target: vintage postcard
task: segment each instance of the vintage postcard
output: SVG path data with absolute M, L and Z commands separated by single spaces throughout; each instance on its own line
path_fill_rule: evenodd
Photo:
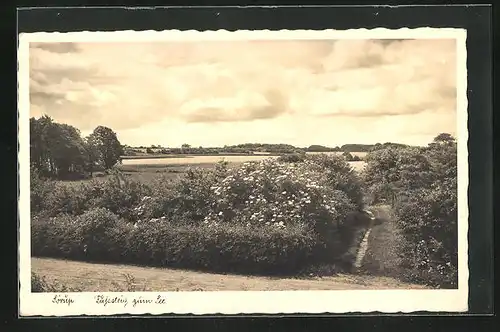
M 19 41 L 19 159 L 20 181 L 19 268 L 20 316 L 47 316 L 135 314 L 249 314 L 453 312 L 468 310 L 468 270 L 467 253 L 468 207 L 466 30 L 459 29 L 418 28 L 393 30 L 377 29 L 306 31 L 135 31 L 20 34 Z

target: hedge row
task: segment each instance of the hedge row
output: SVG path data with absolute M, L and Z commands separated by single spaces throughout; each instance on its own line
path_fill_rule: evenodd
M 315 235 L 300 229 L 291 227 L 284 229 L 272 226 L 259 228 L 247 227 L 241 225 L 207 226 L 183 224 L 181 225 L 167 221 L 146 222 L 135 225 L 127 222 L 105 208 L 97 208 L 86 212 L 78 216 L 62 215 L 50 218 L 35 218 L 32 223 L 32 255 L 64 258 L 78 260 L 123 263 L 157 266 L 177 267 L 229 272 L 260 274 L 286 274 L 295 273 L 328 257 L 324 255 L 325 248 L 318 245 Z M 332 252 L 330 260 L 335 258 Z

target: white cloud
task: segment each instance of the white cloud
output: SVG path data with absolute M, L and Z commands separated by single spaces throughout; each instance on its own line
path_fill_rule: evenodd
M 45 47 L 32 46 L 30 56 L 31 73 L 30 80 L 32 115 L 46 113 L 57 120 L 72 124 L 86 131 L 98 125 L 107 125 L 120 132 L 130 143 L 153 144 L 166 137 L 163 132 L 173 132 L 201 143 L 209 141 L 226 142 L 267 140 L 276 141 L 313 142 L 346 140 L 351 142 L 366 141 L 415 139 L 430 136 L 428 121 L 432 122 L 432 130 L 454 132 L 456 105 L 455 45 L 453 40 L 406 40 L 386 43 L 370 40 L 341 40 L 337 41 L 287 41 L 175 43 L 114 43 L 110 44 L 86 43 L 75 45 Z M 176 138 L 169 134 L 169 141 L 184 142 L 185 138 Z M 406 131 L 396 128 L 407 127 Z

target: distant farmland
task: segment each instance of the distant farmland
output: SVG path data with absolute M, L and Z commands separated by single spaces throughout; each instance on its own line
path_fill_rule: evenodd
M 276 158 L 279 156 L 259 155 L 196 155 L 194 156 L 185 156 L 177 157 L 167 156 L 163 158 L 157 156 L 150 157 L 123 159 L 122 163 L 125 169 L 129 168 L 126 166 L 139 165 L 201 165 L 214 164 L 222 160 L 224 160 L 230 163 L 241 163 L 249 161 L 257 161 L 269 158 Z M 361 170 L 364 166 L 364 161 L 354 161 L 349 164 L 356 170 Z M 356 152 L 351 154 L 362 158 L 366 156 L 366 152 Z M 324 154 L 342 154 L 338 152 L 328 152 Z M 320 152 L 308 152 L 308 154 L 320 154 Z
M 263 160 L 269 158 L 277 158 L 277 156 L 259 155 L 195 155 L 193 156 L 171 157 L 160 158 L 158 157 L 150 157 L 145 156 L 141 158 L 125 159 L 122 160 L 123 165 L 150 165 L 154 164 L 159 165 L 170 165 L 174 164 L 178 165 L 195 164 L 214 164 L 222 160 L 230 162 L 239 162 L 256 161 Z
M 183 155 L 167 155 L 163 156 L 153 155 L 139 158 L 137 155 L 132 158 L 123 159 L 119 168 L 127 177 L 144 183 L 148 183 L 158 178 L 159 175 L 170 178 L 177 178 L 185 173 L 190 168 L 194 167 L 199 168 L 210 169 L 214 167 L 217 162 L 224 160 L 228 162 L 230 167 L 237 167 L 243 163 L 249 161 L 257 161 L 269 158 L 276 158 L 279 156 L 271 155 L 193 155 L 189 156 Z M 361 171 L 365 166 L 365 161 L 354 161 L 349 163 L 355 171 Z M 72 186 L 88 181 L 89 180 L 77 180 L 73 181 L 59 181 L 61 183 Z M 96 172 L 94 179 L 103 180 L 109 177 L 101 172 Z M 362 158 L 367 154 L 359 151 L 359 153 L 350 153 L 356 155 Z M 337 152 L 326 152 L 326 154 L 340 154 Z M 314 151 L 307 154 L 319 154 Z

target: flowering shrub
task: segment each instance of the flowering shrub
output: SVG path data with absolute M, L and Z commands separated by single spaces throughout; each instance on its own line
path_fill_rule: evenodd
M 343 191 L 337 189 L 330 184 L 328 176 L 323 167 L 316 162 L 309 160 L 297 163 L 285 163 L 270 159 L 257 162 L 249 162 L 236 169 L 229 171 L 226 177 L 211 187 L 212 192 L 209 211 L 202 223 L 208 227 L 228 226 L 236 224 L 241 225 L 249 229 L 263 229 L 267 231 L 275 229 L 281 229 L 285 231 L 290 228 L 306 233 L 314 234 L 316 246 L 323 248 L 318 253 L 318 259 L 331 261 L 341 255 L 344 249 L 341 245 L 338 231 L 347 218 L 348 214 L 355 209 L 355 205 Z M 267 246 L 274 245 L 267 242 Z
M 243 164 L 240 168 L 233 170 L 220 182 L 211 187 L 212 206 L 204 220 L 206 224 L 216 224 L 221 222 L 234 223 L 242 223 L 250 227 L 261 226 L 285 227 L 292 224 L 302 228 L 313 227 L 320 221 L 331 223 L 341 223 L 353 207 L 345 193 L 326 185 L 327 179 L 318 165 L 309 161 L 298 163 L 281 163 L 271 159 L 258 162 L 250 162 Z

